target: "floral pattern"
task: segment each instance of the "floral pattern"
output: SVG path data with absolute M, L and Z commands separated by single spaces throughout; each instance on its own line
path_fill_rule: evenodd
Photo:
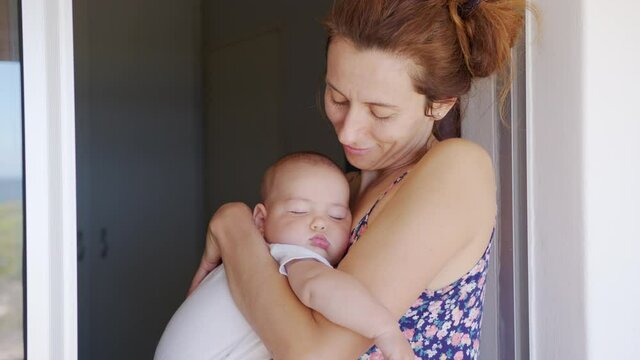
M 471 270 L 458 280 L 446 287 L 435 291 L 425 290 L 399 321 L 400 328 L 414 350 L 416 359 L 457 360 L 477 359 L 479 350 L 480 327 L 481 323 L 487 271 L 492 241 L 491 239 L 483 255 Z M 406 171 L 383 193 L 351 232 L 351 244 L 358 240 L 367 228 L 369 216 L 380 200 L 386 195 L 390 188 L 397 184 L 407 175 Z M 358 360 L 381 360 L 385 358 L 377 347 L 373 346 Z

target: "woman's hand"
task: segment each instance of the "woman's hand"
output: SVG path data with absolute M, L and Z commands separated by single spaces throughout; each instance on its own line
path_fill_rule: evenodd
M 216 267 L 221 263 L 221 253 L 215 233 L 220 226 L 226 225 L 225 221 L 239 215 L 238 213 L 249 209 L 245 203 L 234 202 L 225 204 L 216 211 L 209 222 L 207 231 L 205 249 L 200 263 L 187 294 L 188 297 L 198 286 L 207 275 Z
M 381 334 L 374 339 L 374 342 L 383 354 L 385 360 L 414 360 L 416 357 L 407 339 L 403 335 L 394 323 L 394 326 Z

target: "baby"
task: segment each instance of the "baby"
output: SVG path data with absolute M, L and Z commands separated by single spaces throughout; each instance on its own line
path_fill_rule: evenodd
M 262 203 L 255 206 L 253 214 L 255 223 L 270 245 L 271 254 L 279 264 L 279 271 L 288 277 L 289 284 L 302 303 L 320 313 L 331 321 L 371 339 L 376 343 L 387 359 L 414 359 L 413 352 L 400 331 L 397 321 L 385 307 L 372 297 L 366 288 L 350 275 L 333 269 L 347 251 L 351 221 L 349 206 L 349 186 L 340 168 L 328 158 L 316 153 L 294 153 L 279 160 L 267 170 L 262 183 Z M 220 265 L 209 274 L 174 314 L 163 334 L 155 354 L 155 360 L 200 359 L 221 359 L 266 360 L 272 357 L 236 307 L 231 296 L 224 271 L 224 266 Z

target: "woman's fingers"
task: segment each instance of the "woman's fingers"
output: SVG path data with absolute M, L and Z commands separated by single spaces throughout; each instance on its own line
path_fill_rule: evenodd
M 210 272 L 220 263 L 221 256 L 217 241 L 213 233 L 214 219 L 220 210 L 218 210 L 212 217 L 209 222 L 205 242 L 205 248 L 200 263 L 187 294 L 187 297 L 194 291 L 206 276 Z
M 233 218 L 238 216 L 237 213 L 239 210 L 241 214 L 247 213 L 251 219 L 251 210 L 243 203 L 235 202 L 237 203 L 227 203 L 220 207 L 212 217 L 209 222 L 206 237 L 204 252 L 200 263 L 187 294 L 188 297 L 199 285 L 203 280 L 214 268 L 220 264 L 221 260 L 221 252 L 216 239 L 215 234 L 216 226 L 226 218 Z
M 397 327 L 394 330 L 386 332 L 374 339 L 374 341 L 382 353 L 385 359 L 390 360 L 414 360 L 415 356 L 408 340 L 403 335 Z
M 198 286 L 202 281 L 218 264 L 211 262 L 206 259 L 206 252 L 200 263 L 198 270 L 197 270 L 187 294 L 188 297 Z
M 187 294 L 187 298 L 194 291 L 207 274 L 208 273 L 204 270 L 199 268 L 194 277 L 192 281 L 189 289 Z

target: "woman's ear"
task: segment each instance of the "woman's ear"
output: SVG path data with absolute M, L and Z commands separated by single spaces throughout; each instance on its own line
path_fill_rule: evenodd
M 258 203 L 254 208 L 253 213 L 253 219 L 255 224 L 259 230 L 262 234 L 264 237 L 264 227 L 266 219 L 267 213 L 266 207 L 262 203 Z
M 444 99 L 442 100 L 434 101 L 432 105 L 431 114 L 436 121 L 442 119 L 446 116 L 456 103 L 459 100 L 456 96 L 451 98 Z

